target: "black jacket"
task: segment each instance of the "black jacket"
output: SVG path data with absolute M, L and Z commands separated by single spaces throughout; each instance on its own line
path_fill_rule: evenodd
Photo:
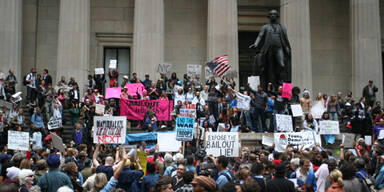
M 267 192 L 295 192 L 294 183 L 284 178 L 279 177 L 275 177 L 275 178 L 268 182 L 267 182 L 265 190 Z

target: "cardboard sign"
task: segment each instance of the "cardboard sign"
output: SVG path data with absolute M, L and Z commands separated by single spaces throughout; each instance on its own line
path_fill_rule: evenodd
M 53 145 L 53 147 L 57 149 L 61 152 L 63 153 L 65 152 L 65 148 L 61 137 L 60 137 L 55 134 L 51 134 L 53 133 L 50 134 L 52 139 Z
M 257 89 L 260 84 L 260 77 L 258 76 L 249 76 L 248 79 L 248 83 L 251 89 L 253 90 L 257 90 Z
M 177 117 L 176 120 L 176 140 L 181 141 L 189 141 L 193 140 L 193 135 L 194 125 L 195 119 L 190 117 Z
M 355 134 L 348 133 L 344 133 L 343 136 L 343 140 L 345 141 L 341 143 L 343 143 L 345 148 L 354 148 L 354 144 Z
M 100 75 L 104 74 L 104 68 L 95 68 L 95 74 L 97 75 L 102 74 Z
M 262 139 L 262 144 L 268 146 L 273 146 L 274 140 L 275 139 L 267 136 L 265 136 L 263 134 Z
M 57 117 L 52 116 L 49 121 L 48 124 L 48 128 L 49 130 L 56 129 L 62 127 L 62 119 Z
M 139 160 L 140 166 L 141 166 L 144 173 L 144 174 L 146 173 L 147 163 L 147 154 L 144 152 L 139 151 L 138 153 L 137 151 L 137 155 Z
M 176 132 L 158 132 L 157 135 L 157 142 L 159 146 L 159 152 L 175 152 L 179 151 L 179 150 L 182 145 L 181 141 L 177 141 L 176 138 Z
M 319 134 L 340 134 L 339 126 L 339 122 L 337 121 L 333 121 L 327 120 L 325 121 L 320 121 L 319 124 Z
M 318 119 L 320 119 L 325 111 L 327 109 L 324 106 L 324 105 L 325 104 L 320 101 L 316 102 L 313 106 L 312 105 L 311 112 L 313 116 L 313 118 Z
M 121 89 L 121 87 L 115 87 L 113 88 L 106 88 L 106 93 L 105 97 L 106 99 L 115 98 L 120 99 Z
M 173 110 L 173 101 L 171 100 L 141 100 L 125 99 L 121 99 L 120 102 L 120 115 L 122 116 L 126 116 L 127 119 L 134 120 L 143 120 L 149 106 L 150 106 L 152 111 L 156 113 L 157 120 L 162 121 L 168 121 L 172 120 L 171 113 Z
M 303 116 L 303 112 L 302 108 L 300 104 L 295 104 L 297 105 L 291 105 L 292 116 L 295 117 L 301 117 Z
M 292 121 L 292 117 L 289 115 L 276 114 L 275 116 L 275 120 L 277 131 L 285 132 L 289 132 L 293 131 Z
M 209 67 L 205 67 L 205 79 L 207 80 L 212 77 L 214 76 L 214 74 Z
M 368 135 L 364 136 L 365 144 L 368 145 L 372 145 L 372 136 L 366 136 Z
M 242 110 L 250 110 L 250 107 L 251 97 L 240 93 L 238 92 L 236 92 L 237 102 L 237 108 L 241 109 Z
M 8 133 L 8 149 L 16 150 L 27 151 L 29 150 L 29 134 L 28 132 L 14 131 L 9 130 Z
M 185 117 L 191 117 L 195 118 L 196 116 L 196 109 L 191 109 L 181 108 L 180 111 L 179 115 Z
M 240 148 L 239 137 L 238 132 L 207 132 L 206 135 L 206 149 L 207 155 L 212 155 L 216 157 L 223 155 L 227 157 L 239 157 L 239 146 Z
M 201 65 L 196 65 L 188 64 L 187 67 L 187 75 L 191 77 L 200 77 L 201 73 Z
M 104 114 L 105 110 L 105 105 L 100 104 L 96 104 L 95 110 L 96 114 Z
M 292 84 L 290 83 L 283 83 L 282 92 L 282 96 L 283 98 L 287 98 L 290 99 L 292 94 Z
M 165 63 L 162 63 L 158 64 L 156 71 L 159 73 L 164 74 L 168 74 L 170 73 L 172 68 L 172 64 Z
M 126 87 L 127 89 L 128 94 L 132 96 L 136 96 L 138 94 L 142 95 L 144 90 L 145 90 L 145 86 L 141 83 L 128 83 L 125 85 L 125 89 Z
M 306 131 L 302 132 L 292 132 L 278 133 L 274 133 L 274 138 L 275 150 L 279 152 L 283 152 L 285 151 L 288 144 L 290 144 L 296 146 L 300 146 L 304 145 L 304 148 L 309 148 L 315 146 L 317 142 L 318 143 L 321 144 L 321 140 L 320 135 L 319 135 L 312 131 Z
M 117 60 L 115 59 L 111 59 L 109 64 L 109 68 L 112 69 L 116 69 L 117 67 Z
M 94 134 L 93 141 L 94 143 L 109 144 L 121 144 L 125 143 L 126 131 L 126 121 L 127 123 L 126 117 L 122 116 L 95 116 L 94 119 Z

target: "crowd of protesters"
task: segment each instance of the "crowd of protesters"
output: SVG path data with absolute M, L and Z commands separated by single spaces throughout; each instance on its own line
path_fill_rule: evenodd
M 384 138 L 378 136 L 384 124 L 384 113 L 381 108 L 380 101 L 376 101 L 375 95 L 378 89 L 371 80 L 363 90 L 363 97 L 355 99 L 350 91 L 345 97 L 340 93 L 329 96 L 321 92 L 312 100 L 309 90 L 302 91 L 297 87 L 293 87 L 291 99 L 282 97 L 282 87 L 269 84 L 264 88 L 259 85 L 255 91 L 248 86 L 240 93 L 251 97 L 250 111 L 237 108 L 236 85 L 232 78 L 227 78 L 218 82 L 212 77 L 204 83 L 198 78 L 185 75 L 180 80 L 175 72 L 169 77 L 164 73 L 156 82 L 147 73 L 144 80 L 140 80 L 134 72 L 130 78 L 124 75 L 122 83 L 118 81 L 119 73 L 114 70 L 108 72 L 108 83 L 104 75 L 89 75 L 84 95 L 73 77 L 67 82 L 65 77 L 61 77 L 58 83 L 53 82 L 48 70 L 44 69 L 41 76 L 34 68 L 18 82 L 11 69 L 8 75 L 0 74 L 0 99 L 12 103 L 12 107 L 1 106 L 0 119 L 1 126 L 0 139 L 0 191 L 165 191 L 193 191 L 198 192 L 209 191 L 332 191 L 370 191 L 384 188 Z M 196 108 L 196 121 L 205 118 L 201 125 L 205 132 L 217 131 L 220 123 L 226 127 L 219 131 L 258 132 L 277 132 L 274 118 L 276 114 L 292 115 L 291 105 L 300 104 L 304 114 L 304 117 L 294 117 L 292 123 L 295 131 L 319 130 L 319 120 L 332 120 L 340 122 L 342 131 L 356 133 L 355 154 L 350 150 L 344 150 L 343 144 L 340 145 L 340 155 L 335 155 L 329 150 L 317 145 L 310 148 L 289 145 L 283 153 L 276 152 L 273 147 L 259 146 L 252 148 L 243 147 L 238 158 L 214 157 L 205 153 L 202 146 L 196 144 L 196 140 L 189 142 L 177 153 L 158 153 L 158 146 L 147 149 L 145 143 L 137 144 L 137 151 L 147 152 L 147 164 L 144 172 L 137 156 L 127 151 L 123 145 L 94 145 L 92 138 L 93 117 L 103 115 L 120 116 L 120 99 L 103 99 L 106 87 L 118 87 L 122 86 L 121 99 L 132 99 L 153 100 L 162 99 L 174 101 L 174 110 L 171 115 L 176 118 L 182 108 Z M 62 125 L 73 125 L 72 141 L 66 145 L 65 151 L 59 151 L 53 147 L 50 132 L 62 136 L 62 129 L 47 130 L 47 123 L 53 117 L 62 118 Z M 173 130 L 175 126 L 175 121 L 157 121 L 155 113 L 149 109 L 143 121 L 132 121 L 131 123 L 144 131 Z M 29 152 L 14 151 L 7 148 L 7 130 L 30 132 L 31 144 Z M 146 89 L 140 94 L 130 95 L 124 87 L 128 83 L 142 83 Z M 15 100 L 16 86 L 19 82 L 28 88 L 25 101 Z M 95 104 L 105 104 L 105 114 L 99 114 L 95 112 Z M 325 145 L 335 143 L 335 135 L 324 135 Z M 364 135 L 372 135 L 374 143 L 370 146 L 364 143 Z M 64 109 L 68 109 L 70 115 L 64 115 Z

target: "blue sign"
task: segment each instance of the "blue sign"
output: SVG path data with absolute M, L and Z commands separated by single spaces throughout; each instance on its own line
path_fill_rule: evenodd
M 180 116 L 176 118 L 176 140 L 181 141 L 190 141 L 193 139 L 193 135 L 195 119 L 190 117 L 182 117 Z

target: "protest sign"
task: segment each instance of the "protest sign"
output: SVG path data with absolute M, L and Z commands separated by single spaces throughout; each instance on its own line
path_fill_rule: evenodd
M 181 141 L 189 141 L 193 140 L 193 133 L 194 127 L 193 127 L 195 120 L 194 118 L 188 117 L 177 117 L 176 120 L 176 140 Z
M 49 121 L 48 124 L 48 129 L 50 130 L 60 128 L 62 125 L 62 121 L 61 117 L 58 117 L 52 116 Z
M 339 122 L 338 121 L 322 120 L 319 123 L 319 134 L 340 134 L 339 126 Z
M 318 119 L 320 119 L 325 111 L 327 109 L 324 107 L 324 103 L 321 101 L 316 102 L 312 107 L 311 110 L 312 116 L 313 114 L 313 118 Z
M 355 134 L 348 133 L 344 133 L 342 137 L 343 137 L 344 142 L 341 143 L 343 143 L 345 148 L 354 148 L 354 144 Z
M 218 123 L 217 132 L 224 132 L 225 130 L 225 126 L 226 128 L 225 123 Z
M 138 94 L 142 95 L 144 90 L 145 90 L 145 88 L 143 84 L 141 83 L 127 83 L 125 86 L 125 87 L 127 90 L 128 94 L 132 96 L 136 96 Z
M 29 134 L 28 132 L 14 131 L 9 130 L 8 133 L 8 149 L 16 150 L 27 151 L 29 150 Z
M 176 132 L 158 132 L 157 135 L 157 142 L 159 146 L 159 152 L 175 152 L 179 151 L 179 150 L 182 145 L 181 141 L 177 141 L 176 138 Z
M 291 98 L 292 90 L 292 84 L 290 83 L 283 83 L 282 90 L 282 96 L 283 98 L 287 98 L 289 99 Z
M 94 133 L 93 142 L 95 143 L 108 144 L 108 143 L 115 144 L 121 144 L 125 143 L 126 131 L 126 121 L 127 123 L 126 117 L 122 116 L 95 116 L 94 119 Z
M 268 146 L 272 146 L 274 142 L 274 138 L 273 138 L 266 136 L 263 135 L 262 138 L 262 144 Z
M 146 173 L 147 163 L 147 154 L 144 152 L 139 151 L 138 153 L 137 151 L 137 156 L 139 160 L 140 166 L 141 166 L 144 173 Z
M 105 98 L 108 99 L 112 98 L 116 98 L 120 99 L 121 89 L 121 87 L 117 87 L 113 88 L 106 88 L 106 93 Z
M 251 89 L 253 90 L 257 90 L 257 88 L 260 84 L 260 77 L 258 76 L 249 76 L 248 79 L 248 83 Z
M 223 155 L 227 157 L 239 157 L 239 146 L 240 148 L 239 137 L 238 132 L 206 132 L 206 149 L 207 155 L 212 155 L 216 157 Z
M 168 121 L 172 120 L 171 113 L 173 110 L 173 101 L 171 100 L 139 100 L 125 99 L 121 99 L 120 102 L 120 115 L 122 116 L 126 116 L 127 119 L 134 120 L 143 120 L 146 113 L 148 109 L 148 107 L 151 107 L 151 110 L 155 112 L 158 121 Z
M 136 160 L 138 153 L 137 155 L 138 150 L 137 152 L 137 146 L 135 145 L 125 145 L 125 151 L 129 153 L 127 154 L 131 157 L 134 157 Z
M 156 71 L 159 73 L 164 74 L 168 74 L 170 73 L 172 68 L 172 64 L 165 63 L 162 63 L 158 64 Z
M 303 116 L 303 112 L 302 108 L 300 104 L 296 104 L 298 105 L 291 105 L 292 116 L 295 117 L 301 117 Z
M 240 93 L 238 92 L 236 92 L 237 102 L 237 108 L 241 109 L 242 110 L 250 110 L 250 105 L 251 97 Z
M 378 139 L 384 139 L 384 130 L 380 130 L 379 132 Z
M 195 119 L 196 115 L 196 109 L 191 109 L 181 108 L 179 114 L 180 116 L 187 117 L 194 117 Z
M 209 78 L 214 76 L 214 74 L 209 67 L 205 67 L 205 79 L 208 80 Z
M 110 59 L 109 66 L 110 69 L 116 69 L 117 67 L 117 60 L 115 59 Z
M 53 147 L 57 149 L 61 152 L 63 153 L 65 152 L 65 148 L 61 137 L 60 137 L 55 134 L 51 134 L 53 133 L 50 134 L 52 139 L 53 145 Z
M 105 110 L 105 105 L 100 104 L 96 104 L 95 110 L 96 114 L 104 114 Z
M 102 74 L 100 75 L 104 74 L 104 68 L 95 68 L 95 74 L 97 75 Z
M 188 64 L 187 67 L 187 75 L 191 77 L 200 77 L 201 73 L 201 65 L 196 65 Z
M 276 114 L 275 116 L 275 120 L 277 131 L 288 132 L 293 131 L 292 121 L 292 117 L 289 115 Z
M 316 143 L 321 143 L 320 135 L 319 135 L 312 131 L 306 131 L 302 132 L 292 132 L 278 133 L 274 133 L 274 138 L 275 150 L 279 152 L 284 152 L 286 148 L 289 144 L 296 146 L 300 146 L 304 145 L 304 148 L 308 148 L 312 147 L 316 145 Z
M 365 144 L 368 145 L 372 145 L 372 136 L 366 136 L 368 135 L 364 136 Z

